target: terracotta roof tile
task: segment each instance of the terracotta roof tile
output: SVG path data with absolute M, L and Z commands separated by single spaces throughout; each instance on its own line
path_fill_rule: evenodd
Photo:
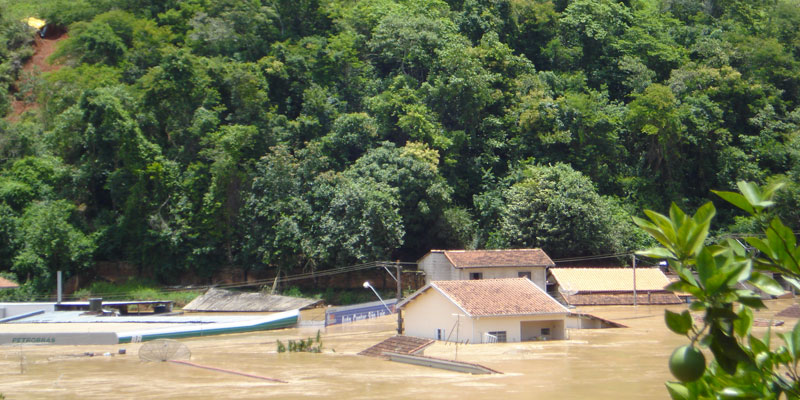
M 2 277 L 0 277 L 0 289 L 9 289 L 18 288 L 19 286 L 18 284 Z
M 633 268 L 550 268 L 550 272 L 558 284 L 561 291 L 572 292 L 617 291 L 633 291 Z M 636 268 L 636 290 L 641 291 L 662 291 L 671 282 L 659 268 Z
M 404 354 L 416 354 L 420 352 L 430 345 L 434 343 L 435 341 L 431 339 L 420 338 L 408 336 L 394 336 L 358 353 L 360 355 L 364 355 L 374 357 L 385 357 L 383 353 L 388 352 Z
M 446 256 L 456 268 L 497 267 L 520 267 L 543 266 L 554 266 L 555 264 L 545 252 L 541 249 L 508 249 L 504 250 L 444 250 L 443 252 Z
M 604 293 L 592 292 L 587 294 L 564 295 L 565 300 L 568 304 L 576 306 L 603 305 L 634 305 L 632 292 L 619 293 L 620 292 L 608 293 Z M 641 305 L 647 304 L 652 305 L 679 304 L 684 303 L 675 294 L 661 291 L 654 293 L 641 292 L 637 291 L 636 304 Z
M 437 281 L 431 282 L 430 286 L 437 289 L 459 306 L 471 316 L 525 315 L 547 313 L 569 313 L 567 309 L 547 294 L 535 284 L 526 278 L 467 280 Z

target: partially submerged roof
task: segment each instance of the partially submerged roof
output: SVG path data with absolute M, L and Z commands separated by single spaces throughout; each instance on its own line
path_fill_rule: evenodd
M 12 281 L 2 277 L 0 277 L 0 289 L 12 289 L 17 288 L 20 286 L 18 284 Z
M 506 279 L 433 281 L 409 297 L 398 305 L 400 309 L 423 293 L 430 290 L 436 290 L 462 310 L 469 316 L 502 316 L 548 314 L 567 314 L 568 310 L 527 278 L 512 278 Z
M 566 303 L 572 306 L 618 305 L 631 305 L 635 304 L 644 305 L 657 305 L 680 304 L 684 302 L 674 293 L 663 291 L 650 292 L 652 291 L 641 291 L 637 290 L 636 301 L 634 302 L 633 291 L 621 292 L 588 292 L 575 294 L 561 293 L 562 297 Z
M 245 293 L 213 288 L 208 290 L 205 294 L 198 297 L 184 307 L 183 310 L 188 311 L 214 311 L 237 312 L 278 312 L 306 308 L 311 307 L 321 302 L 320 300 L 309 299 L 259 293 Z
M 630 291 L 634 290 L 633 281 L 633 268 L 552 268 L 549 270 L 562 292 L 572 292 L 576 293 L 587 292 L 615 292 Z M 664 291 L 666 286 L 670 284 L 669 280 L 659 268 L 637 268 L 636 273 L 636 290 L 644 292 L 649 291 Z
M 541 249 L 513 249 L 491 250 L 431 250 L 431 253 L 443 253 L 455 268 L 501 267 L 550 267 L 555 265 L 548 255 Z

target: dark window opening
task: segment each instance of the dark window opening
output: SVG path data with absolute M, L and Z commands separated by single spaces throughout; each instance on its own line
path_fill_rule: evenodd
M 491 335 L 496 337 L 497 338 L 497 342 L 507 342 L 506 331 L 494 331 L 490 332 L 487 332 Z

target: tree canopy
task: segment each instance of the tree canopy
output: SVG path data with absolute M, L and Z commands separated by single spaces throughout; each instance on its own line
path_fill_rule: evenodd
M 800 229 L 796 205 L 800 202 L 800 14 L 797 0 L 763 2 L 656 0 L 335 0 L 159 1 L 47 0 L 0 2 L 0 113 L 9 116 L 0 123 L 0 269 L 46 289 L 52 268 L 90 272 L 97 261 L 127 261 L 167 283 L 193 276 L 204 280 L 227 266 L 271 272 L 332 268 L 379 259 L 413 261 L 432 248 L 541 247 L 555 258 L 630 253 L 648 242 L 629 222 L 643 209 L 666 210 L 671 203 L 692 208 L 706 202 L 711 189 L 732 190 L 737 181 L 788 182 L 773 208 L 792 229 Z M 32 54 L 35 33 L 20 20 L 31 13 L 70 31 L 52 58 L 62 67 L 46 74 L 21 68 Z M 758 225 L 722 205 L 716 230 L 746 232 Z

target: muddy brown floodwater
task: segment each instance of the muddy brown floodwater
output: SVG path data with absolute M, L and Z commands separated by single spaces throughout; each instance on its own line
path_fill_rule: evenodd
M 0 346 L 0 392 L 8 399 L 191 399 L 214 398 L 247 399 L 448 399 L 469 400 L 502 396 L 503 400 L 524 399 L 668 399 L 663 383 L 671 378 L 667 365 L 668 356 L 675 347 L 685 343 L 685 339 L 668 331 L 663 322 L 664 306 L 614 306 L 578 309 L 627 325 L 627 329 L 571 330 L 569 341 L 458 345 L 458 359 L 482 364 L 504 373 L 493 375 L 471 375 L 391 362 L 355 355 L 360 351 L 394 334 L 395 320 L 391 317 L 322 329 L 324 352 L 320 354 L 277 353 L 275 341 L 314 336 L 318 328 L 301 328 L 180 340 L 192 351 L 192 363 L 287 381 L 278 383 L 168 362 L 141 362 L 138 357 L 139 344 L 107 346 L 54 346 L 50 345 Z M 438 342 L 425 350 L 425 355 L 446 358 L 455 358 L 455 345 Z M 756 317 L 770 319 L 777 312 L 793 304 L 794 300 L 768 301 L 769 310 L 757 313 Z M 796 320 L 784 319 L 786 325 L 772 329 L 776 333 L 790 330 Z M 115 354 L 111 356 L 82 356 L 86 352 Z M 681 311 L 686 306 L 670 306 L 673 311 Z M 54 330 L 53 323 L 46 326 L 36 328 Z M 120 348 L 126 349 L 127 355 L 116 354 Z M 765 328 L 755 328 L 755 332 L 765 332 Z

